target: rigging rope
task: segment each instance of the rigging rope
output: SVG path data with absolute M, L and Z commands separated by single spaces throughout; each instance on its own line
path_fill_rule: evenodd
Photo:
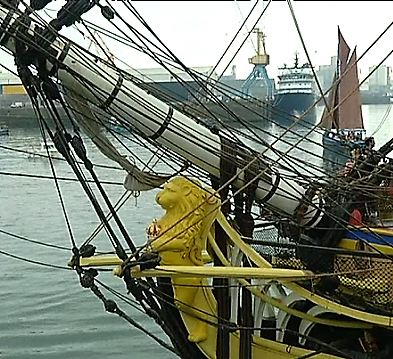
M 370 136 L 371 137 L 373 137 L 382 127 L 386 121 L 389 117 L 390 111 L 391 113 L 392 103 L 390 103 L 387 108 L 385 113 L 380 123 L 379 124 Z
M 30 239 L 26 237 L 19 235 L 0 229 L 0 233 L 15 238 L 32 243 L 48 247 L 63 250 L 70 251 L 70 248 L 65 247 L 53 244 L 43 242 L 36 240 Z

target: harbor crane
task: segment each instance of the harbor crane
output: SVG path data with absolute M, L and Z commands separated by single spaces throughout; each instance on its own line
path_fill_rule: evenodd
M 273 97 L 273 81 L 269 78 L 266 70 L 266 66 L 270 63 L 270 57 L 266 52 L 265 39 L 266 35 L 259 28 L 255 28 L 252 32 L 257 34 L 257 52 L 255 56 L 249 58 L 249 63 L 254 65 L 253 70 L 241 86 L 241 90 L 246 97 L 251 96 L 253 88 L 259 80 L 263 80 L 266 90 L 266 100 L 271 100 Z M 263 52 L 260 51 L 263 49 Z

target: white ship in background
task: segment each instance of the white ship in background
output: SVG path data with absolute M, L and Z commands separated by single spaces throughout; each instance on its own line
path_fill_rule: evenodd
M 299 66 L 298 52 L 295 52 L 294 67 L 287 67 L 286 64 L 278 70 L 280 71 L 278 78 L 277 89 L 274 98 L 273 106 L 279 109 L 278 115 L 287 118 L 289 114 L 296 117 L 291 119 L 294 121 L 305 113 L 314 103 L 316 98 L 315 93 L 315 82 L 312 70 L 311 65 L 307 63 Z M 310 121 L 315 123 L 315 106 L 304 116 Z

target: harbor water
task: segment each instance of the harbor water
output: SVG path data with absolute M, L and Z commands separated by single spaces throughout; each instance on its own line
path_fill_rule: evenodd
M 59 180 L 60 197 L 53 179 L 21 176 L 19 175 L 50 176 L 52 168 L 46 159 L 28 159 L 26 153 L 7 150 L 6 147 L 27 152 L 41 143 L 40 130 L 33 128 L 14 128 L 10 125 L 10 136 L 0 137 L 0 241 L 0 358 L 5 359 L 78 359 L 124 359 L 129 358 L 150 359 L 158 356 L 162 359 L 175 358 L 173 354 L 116 315 L 105 312 L 102 303 L 90 290 L 81 288 L 76 272 L 67 269 L 67 262 L 71 256 L 71 235 L 79 245 L 95 230 L 99 221 L 79 182 Z M 157 190 L 143 193 L 136 199 L 132 197 L 119 211 L 120 217 L 137 245 L 142 245 L 146 241 L 145 230 L 152 220 L 161 216 L 164 212 L 154 201 Z M 364 122 L 369 136 L 377 129 L 375 136 L 377 149 L 393 136 L 393 113 L 388 113 L 390 105 L 363 105 Z M 123 170 L 97 167 L 96 171 L 102 181 L 108 181 L 103 185 L 114 204 L 125 192 L 122 185 L 125 175 Z M 100 287 L 107 298 L 114 299 L 120 307 L 149 331 L 168 341 L 154 321 Z M 124 294 L 126 291 L 122 280 L 113 276 L 110 272 L 101 272 L 97 278 Z M 115 166 L 106 158 L 86 139 L 89 158 L 96 164 Z M 76 178 L 65 161 L 55 161 L 53 169 L 59 178 Z M 93 242 L 103 251 L 111 250 L 110 242 L 102 231 Z M 61 247 L 57 248 L 44 246 L 8 235 L 12 234 Z M 323 149 L 311 143 L 303 145 L 311 152 L 321 156 Z M 56 265 L 64 268 L 55 268 L 6 256 L 6 253 L 41 263 Z M 147 155 L 135 145 L 130 145 L 132 153 L 143 158 Z M 66 226 L 65 218 L 59 198 L 63 199 L 71 229 Z M 283 130 L 273 126 L 267 132 L 278 136 Z M 310 161 L 310 155 L 296 149 L 296 155 Z M 321 144 L 321 134 L 314 133 L 308 136 Z M 288 141 L 295 142 L 295 135 L 287 135 Z M 96 187 L 92 184 L 93 192 L 98 193 Z M 266 136 L 268 141 L 272 142 L 272 137 Z M 315 164 L 319 164 L 319 159 L 315 157 Z

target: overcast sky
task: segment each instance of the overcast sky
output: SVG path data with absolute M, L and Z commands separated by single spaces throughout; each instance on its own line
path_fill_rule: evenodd
M 188 66 L 214 66 L 256 1 L 136 1 L 132 3 L 146 21 L 166 45 Z M 342 34 L 351 48 L 357 45 L 358 58 L 378 36 L 393 20 L 393 1 L 380 1 L 293 1 L 293 8 L 308 51 L 314 65 L 326 64 L 330 63 L 330 56 L 335 55 L 337 50 L 337 25 L 341 27 Z M 295 50 L 299 51 L 301 62 L 307 61 L 286 1 L 274 0 L 268 7 L 259 25 L 265 31 L 267 52 L 270 56 L 270 64 L 267 69 L 270 76 L 277 76 L 277 67 L 284 63 L 292 64 Z M 393 47 L 393 29 L 390 29 L 358 65 L 362 68 L 361 78 L 368 73 L 368 67 L 379 63 Z M 107 38 L 106 42 L 113 53 L 128 63 L 129 67 L 138 68 L 158 67 L 154 61 Z M 253 66 L 248 64 L 248 58 L 254 55 L 256 50 L 248 40 L 233 62 L 237 67 L 237 78 L 245 78 L 250 72 Z M 242 30 L 239 37 L 218 69 L 222 70 L 228 63 L 230 59 L 268 2 L 260 0 L 246 28 Z M 111 2 L 132 26 L 142 30 L 141 25 L 125 8 L 120 0 Z M 114 28 L 102 17 L 97 9 L 83 17 L 110 30 Z M 74 29 L 68 29 L 62 32 L 80 43 L 89 44 Z M 6 55 L 1 55 L 2 62 L 8 66 L 12 65 L 12 59 Z M 57 1 L 47 6 L 50 9 L 58 9 L 65 1 Z M 393 65 L 393 56 L 386 61 L 386 65 Z M 256 45 L 256 35 L 252 34 L 252 40 Z

